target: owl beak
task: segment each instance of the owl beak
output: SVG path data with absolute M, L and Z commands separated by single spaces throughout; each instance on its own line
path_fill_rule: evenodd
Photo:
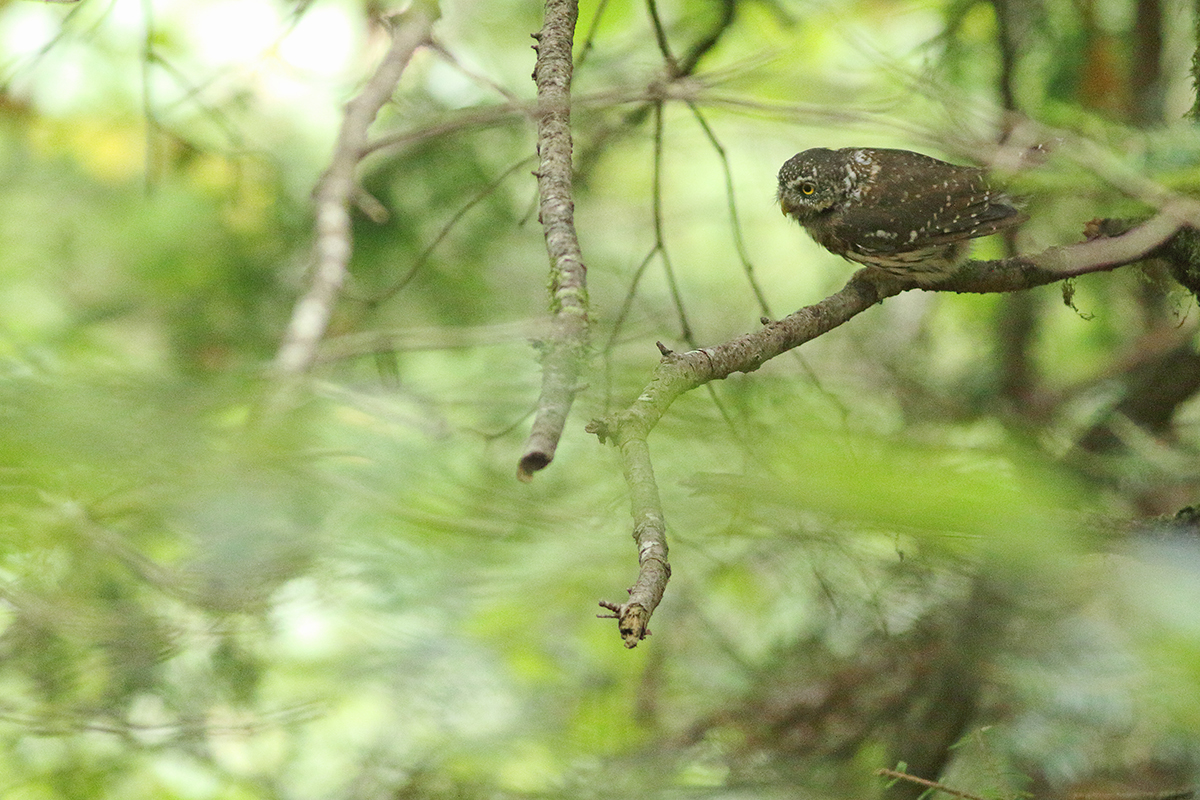
M 789 217 L 794 216 L 795 208 L 788 203 L 788 199 L 785 195 L 782 189 L 778 192 L 776 200 L 780 207 L 780 211 L 784 217 Z

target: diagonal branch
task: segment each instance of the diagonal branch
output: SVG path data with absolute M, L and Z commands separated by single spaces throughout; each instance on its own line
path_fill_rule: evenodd
M 670 574 L 664 520 L 649 457 L 646 439 L 677 397 L 702 385 L 740 372 L 753 372 L 769 360 L 834 329 L 882 300 L 916 287 L 910 282 L 871 268 L 860 269 L 841 290 L 815 304 L 800 309 L 781 320 L 763 319 L 763 328 L 719 345 L 676 354 L 659 344 L 662 356 L 648 383 L 630 406 L 589 423 L 586 429 L 604 442 L 610 440 L 619 448 L 626 480 L 634 500 L 634 536 L 639 548 L 639 576 L 626 603 L 600 602 L 613 613 L 627 647 L 632 647 L 648 633 L 646 625 L 663 596 Z M 1200 227 L 1200 204 L 1179 198 L 1168 201 L 1154 217 L 1121 235 L 1052 248 L 1035 255 L 968 263 L 952 276 L 923 289 L 961 293 L 992 293 L 1020 291 L 1091 272 L 1112 270 L 1155 254 L 1181 230 Z
M 355 173 L 358 164 L 367 151 L 368 130 L 379 111 L 390 99 L 403 72 L 416 49 L 429 41 L 430 30 L 437 13 L 435 4 L 418 3 L 395 21 L 392 43 L 376 71 L 360 94 L 348 103 L 332 158 L 315 191 L 316 239 L 314 245 L 314 265 L 309 288 L 296 304 L 274 364 L 274 371 L 280 375 L 295 375 L 308 371 L 315 359 L 318 345 L 325 332 L 344 279 L 352 250 L 350 204 L 355 188 Z
M 572 42 L 578 14 L 577 0 L 547 0 L 543 29 L 535 35 L 537 58 L 534 74 L 538 95 L 538 153 L 541 161 L 537 173 L 540 202 L 539 212 L 551 265 L 550 285 L 552 321 L 543 356 L 543 381 L 536 416 L 518 467 L 518 477 L 526 482 L 552 461 L 574 398 L 579 389 L 579 377 L 588 347 L 589 329 L 586 272 L 574 224 L 572 190 L 572 142 L 570 130 L 570 87 L 572 75 Z

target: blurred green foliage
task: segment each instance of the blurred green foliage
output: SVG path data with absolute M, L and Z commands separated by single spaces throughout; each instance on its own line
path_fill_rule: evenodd
M 577 222 L 589 271 L 595 353 L 555 463 L 527 486 L 512 477 L 539 383 L 536 334 L 546 307 L 546 255 L 536 217 L 532 125 L 496 104 L 533 98 L 529 38 L 541 19 L 531 3 L 444 4 L 436 35 L 445 53 L 419 51 L 375 130 L 413 134 L 363 163 L 350 275 L 316 373 L 281 409 L 265 372 L 311 265 L 311 197 L 348 99 L 373 68 L 386 40 L 377 5 L 344 0 L 199 4 L 86 0 L 72 6 L 12 0 L 0 3 L 0 790 L 2 798 L 155 798 L 858 797 L 883 791 L 874 769 L 916 763 L 958 713 L 968 720 L 931 776 L 984 797 L 1163 790 L 1193 783 L 1200 732 L 1196 524 L 1181 508 L 1197 502 L 1197 404 L 1186 395 L 1151 422 L 1131 412 L 1146 365 L 1192 363 L 1195 302 L 1153 265 L 1077 279 L 1070 308 L 1052 287 L 1013 297 L 905 293 L 760 370 L 681 397 L 650 439 L 669 527 L 673 578 L 645 643 L 627 653 L 595 602 L 618 599 L 637 571 L 625 488 L 614 454 L 583 432 L 583 423 L 636 398 L 658 357 L 655 340 L 679 348 L 682 325 L 661 256 L 668 255 L 694 337 L 708 345 L 754 328 L 763 312 L 737 250 L 737 232 L 771 311 L 780 316 L 837 288 L 850 271 L 781 221 L 772 203 L 775 169 L 795 151 L 819 144 L 904 146 L 955 157 L 997 134 L 1000 66 L 995 5 L 1018 9 L 1021 52 L 1013 78 L 1020 109 L 1065 142 L 1040 168 L 1011 176 L 1031 215 L 1022 249 L 1076 241 L 1087 219 L 1147 213 L 1135 178 L 1194 193 L 1200 161 L 1194 125 L 1175 121 L 1191 103 L 1188 25 L 1165 28 L 1160 119 L 1147 121 L 1130 76 L 1138 3 L 674 2 L 655 5 L 677 64 L 695 63 L 681 86 L 722 146 L 724 161 L 686 104 L 668 103 L 662 115 L 662 173 L 654 175 L 655 115 L 647 105 L 596 101 L 597 92 L 643 93 L 667 74 L 643 3 L 613 0 L 580 9 L 576 83 Z M 731 228 L 726 165 L 741 228 Z

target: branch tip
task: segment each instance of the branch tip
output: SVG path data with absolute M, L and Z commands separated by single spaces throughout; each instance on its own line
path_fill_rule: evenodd
M 649 614 L 645 608 L 639 603 L 632 603 L 618 604 L 608 601 L 601 600 L 598 605 L 614 613 L 609 615 L 597 615 L 598 618 L 618 620 L 618 629 L 627 649 L 633 649 L 643 639 L 652 634 L 647 625 Z
M 532 451 L 527 453 L 519 460 L 517 474 L 518 479 L 523 482 L 528 483 L 532 481 L 534 473 L 543 469 L 549 465 L 552 460 L 552 456 L 542 451 Z

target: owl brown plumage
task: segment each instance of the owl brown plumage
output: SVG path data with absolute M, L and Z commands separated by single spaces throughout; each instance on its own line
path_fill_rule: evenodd
M 952 273 L 968 256 L 970 239 L 988 235 L 1022 222 L 1025 218 L 1004 193 L 990 186 L 983 170 L 953 164 L 910 151 L 872 148 L 813 149 L 799 153 L 787 161 L 779 172 L 778 199 L 784 214 L 797 220 L 821 246 L 842 257 L 928 285 Z

